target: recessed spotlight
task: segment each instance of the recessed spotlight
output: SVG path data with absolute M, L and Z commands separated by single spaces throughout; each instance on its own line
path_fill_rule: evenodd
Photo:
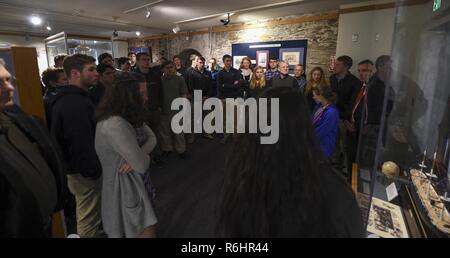
M 36 16 L 31 16 L 30 20 L 33 25 L 37 26 L 42 24 L 42 19 L 40 17 Z
M 138 36 L 138 38 L 141 34 L 141 32 L 140 31 L 136 31 L 136 36 Z
M 176 34 L 181 30 L 181 29 L 178 24 L 171 30 Z
M 48 26 L 47 24 L 46 29 L 49 31 L 53 30 L 52 29 L 49 24 Z

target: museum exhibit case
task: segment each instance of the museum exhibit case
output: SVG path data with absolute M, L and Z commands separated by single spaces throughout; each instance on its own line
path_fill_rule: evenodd
M 49 64 L 53 64 L 54 57 L 61 54 L 70 55 L 79 53 L 88 55 L 93 57 L 97 59 L 98 55 L 104 53 L 108 53 L 112 54 L 112 41 L 110 40 L 89 38 L 67 34 L 64 32 L 62 32 L 46 38 L 45 42 L 47 54 L 47 59 Z
M 378 59 L 375 65 L 378 71 L 383 69 L 387 72 L 385 76 L 372 77 L 367 86 L 368 98 L 368 116 L 361 125 L 357 158 L 357 173 L 354 173 L 354 185 L 359 203 L 363 211 L 369 235 L 375 235 L 381 237 L 450 237 L 450 97 L 450 55 L 450 1 L 439 2 L 427 1 L 421 4 L 410 5 L 405 1 L 397 1 L 395 29 L 391 56 L 385 56 Z M 374 105 L 370 98 L 384 104 L 380 108 L 380 115 L 377 122 L 373 122 Z

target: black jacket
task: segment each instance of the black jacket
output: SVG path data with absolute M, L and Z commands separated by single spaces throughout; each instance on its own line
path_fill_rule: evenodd
M 56 94 L 56 87 L 46 87 L 46 88 L 43 101 L 44 103 L 44 108 L 46 117 L 47 127 L 50 128 L 51 122 L 51 103 L 52 97 L 53 99 Z
M 66 188 L 65 175 L 61 159 L 56 147 L 52 142 L 44 123 L 24 113 L 17 107 L 12 107 L 0 114 L 0 237 L 50 237 L 50 215 L 56 210 L 60 210 Z
M 265 87 L 263 88 L 256 87 L 252 89 L 251 87 L 250 89 L 250 84 L 247 93 L 247 98 L 259 98 L 260 95 L 266 90 L 272 87 L 272 81 L 267 79 Z
M 299 89 L 297 80 L 293 77 L 289 75 L 288 75 L 283 79 L 282 80 L 279 74 L 277 74 L 271 79 L 272 83 L 272 87 L 283 87 L 283 86 L 287 87 L 291 87 L 295 89 Z
M 192 93 L 190 90 L 189 92 L 193 97 L 193 91 L 196 90 L 202 90 L 202 96 L 205 97 L 211 97 L 211 95 L 213 84 L 211 73 L 211 72 L 205 69 L 204 69 L 203 73 L 197 70 L 195 70 L 191 71 L 191 75 L 189 77 L 189 85 L 191 85 L 191 87 Z
M 98 84 L 89 88 L 88 93 L 88 95 L 95 107 L 97 107 L 99 103 L 105 92 L 105 86 L 98 82 Z
M 182 76 L 184 79 L 189 93 L 190 93 L 194 90 L 192 90 L 192 86 L 190 85 L 192 73 L 196 70 L 192 67 L 187 67 L 189 68 L 186 68 Z
M 361 82 L 359 79 L 349 72 L 344 78 L 339 81 L 336 74 L 330 76 L 330 85 L 332 89 L 336 94 L 337 98 L 337 102 L 336 105 L 339 111 L 340 119 L 346 120 L 350 120 L 353 104 L 355 100 L 361 86 Z
M 149 73 L 145 73 L 141 72 L 137 67 L 134 71 L 135 73 L 143 75 L 146 79 L 147 83 L 148 95 L 148 110 L 151 111 L 155 111 L 162 106 L 162 96 L 161 71 L 159 66 L 157 67 L 150 68 Z
M 68 174 L 78 174 L 95 179 L 100 177 L 102 169 L 96 153 L 94 144 L 96 123 L 94 117 L 94 106 L 89 97 L 86 91 L 78 87 L 69 85 L 58 88 L 57 95 L 52 101 L 52 109 L 51 134 L 60 147 L 64 161 L 66 165 Z
M 392 87 L 388 87 L 388 92 L 385 96 L 386 90 L 386 86 L 385 82 L 380 79 L 376 73 L 371 79 L 368 84 L 367 97 L 367 109 L 368 111 L 367 124 L 377 125 L 381 125 L 381 120 L 383 113 L 383 106 L 385 101 L 387 101 L 386 111 L 385 116 L 389 116 L 393 108 L 395 100 L 395 92 Z
M 222 69 L 218 74 L 216 82 L 217 82 L 217 87 L 220 99 L 221 98 L 234 98 L 241 97 L 243 96 L 243 92 L 241 86 L 240 88 L 241 73 L 240 71 L 232 67 L 231 67 L 229 71 L 226 71 L 226 69 Z M 237 81 L 238 83 L 236 84 L 233 82 Z

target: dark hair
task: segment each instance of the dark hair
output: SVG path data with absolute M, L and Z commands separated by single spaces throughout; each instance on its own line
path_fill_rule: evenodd
M 146 56 L 150 57 L 149 53 L 143 52 L 141 52 L 137 54 L 136 57 L 137 61 L 138 59 L 139 61 L 142 56 Z
M 268 98 L 269 104 L 271 98 L 279 98 L 279 141 L 272 145 L 266 145 L 260 144 L 260 134 L 241 134 L 238 140 L 232 146 L 226 160 L 224 182 L 220 197 L 216 232 L 219 236 L 230 237 L 261 237 L 326 236 L 335 235 L 336 226 L 333 226 L 331 220 L 332 212 L 326 203 L 322 181 L 330 171 L 330 167 L 326 162 L 320 149 L 311 124 L 309 109 L 301 93 L 289 87 L 269 88 L 261 94 L 260 98 Z M 270 115 L 270 103 L 268 112 Z
M 331 87 L 327 85 L 320 84 L 315 87 L 312 88 L 312 91 L 317 95 L 319 95 L 323 97 L 331 103 L 334 103 L 336 100 L 336 95 L 333 91 Z
M 127 54 L 128 58 L 129 56 L 134 54 L 135 56 L 136 54 L 136 53 L 132 51 L 128 52 L 128 56 Z
M 214 58 L 210 58 L 209 60 L 214 60 L 214 62 L 216 62 L 217 64 L 217 62 L 216 58 L 212 57 Z
M 111 65 L 100 63 L 96 68 L 97 73 L 101 75 L 107 70 L 105 69 L 110 69 L 114 71 L 114 67 L 111 66 Z
M 96 111 L 96 117 L 97 121 L 105 120 L 113 116 L 119 116 L 128 121 L 133 126 L 137 128 L 142 126 L 144 122 L 144 105 L 140 96 L 138 80 L 130 73 L 122 73 L 117 75 L 116 74 L 112 87 L 106 90 L 105 94 L 102 98 Z
M 368 59 L 367 59 L 365 60 L 364 60 L 358 63 L 358 67 L 360 65 L 366 64 L 369 64 L 373 66 L 374 65 L 372 61 Z
M 123 64 L 125 64 L 130 61 L 130 58 L 126 57 L 120 57 L 118 60 L 119 69 Z
M 375 64 L 377 71 L 383 66 L 391 60 L 390 56 L 386 55 L 381 55 L 381 56 L 377 58 Z
M 82 72 L 84 65 L 88 64 L 95 63 L 95 58 L 92 57 L 84 54 L 76 54 L 69 56 L 65 57 L 63 65 L 64 69 L 65 72 L 68 78 L 71 78 L 71 70 L 74 69 L 80 72 Z
M 179 55 L 175 55 L 174 57 L 173 55 L 172 61 L 173 61 L 177 58 L 181 60 L 181 57 Z
M 272 60 L 278 61 L 278 59 L 274 56 L 269 56 L 269 63 L 271 59 Z
M 56 82 L 60 73 L 64 73 L 64 69 L 62 68 L 55 68 L 49 67 L 49 68 L 45 70 L 42 74 L 42 83 L 47 87 L 51 87 L 50 82 Z
M 337 61 L 343 62 L 345 66 L 346 66 L 348 70 L 352 67 L 353 63 L 353 62 L 352 58 L 346 55 L 342 56 L 341 56 L 337 58 Z
M 171 61 L 164 61 L 161 65 L 161 69 L 163 69 L 168 65 L 173 64 L 173 62 Z
M 225 54 L 222 59 L 223 62 L 225 62 L 225 59 L 229 59 L 227 58 L 232 59 L 232 56 L 231 56 L 227 54 Z
M 103 63 L 103 61 L 107 58 L 109 58 L 113 59 L 112 55 L 108 53 L 103 53 L 98 56 L 98 60 L 99 64 Z
M 203 61 L 204 62 L 205 62 L 205 58 L 201 56 L 200 58 L 199 56 L 199 60 Z
M 54 58 L 54 62 L 55 64 L 60 61 L 65 60 L 63 59 L 67 56 L 63 54 L 59 54 L 61 55 L 56 55 Z

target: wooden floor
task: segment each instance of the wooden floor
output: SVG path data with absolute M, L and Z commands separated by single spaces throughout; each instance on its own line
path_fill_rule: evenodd
M 212 140 L 200 137 L 197 137 L 196 141 L 192 144 L 187 144 L 189 159 L 184 161 L 174 153 L 167 157 L 163 168 L 159 169 L 155 168 L 152 171 L 152 180 L 157 191 L 155 205 L 156 215 L 158 219 L 157 230 L 157 237 L 214 237 L 215 213 L 219 193 L 222 185 L 223 177 L 223 170 L 225 159 L 225 146 L 217 139 Z

